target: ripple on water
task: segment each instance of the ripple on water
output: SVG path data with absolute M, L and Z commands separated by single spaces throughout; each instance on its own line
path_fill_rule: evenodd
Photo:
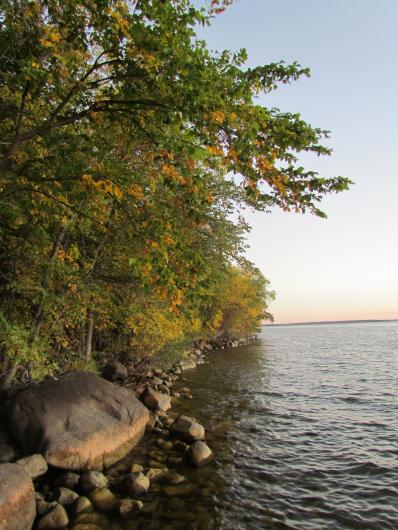
M 211 522 L 202 530 L 340 530 L 353 529 L 376 530 L 397 530 L 398 526 L 398 392 L 396 376 L 398 372 L 398 323 L 372 323 L 364 324 L 281 327 L 265 327 L 257 343 L 246 347 L 212 353 L 211 362 L 183 375 L 182 385 L 192 388 L 194 397 L 193 401 L 181 403 L 180 407 L 207 425 L 225 422 L 234 427 L 210 435 L 209 442 L 217 455 L 216 463 L 208 468 L 209 479 L 219 484 L 214 494 L 199 501 L 211 516 Z M 191 521 L 183 530 L 202 528 Z M 178 528 L 176 521 L 169 528 Z

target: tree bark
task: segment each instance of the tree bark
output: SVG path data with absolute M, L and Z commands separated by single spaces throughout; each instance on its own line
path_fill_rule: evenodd
M 8 368 L 0 379 L 0 390 L 7 390 L 10 388 L 13 381 L 16 375 L 16 374 L 18 367 L 18 363 L 15 362 L 9 367 Z
M 86 361 L 90 361 L 91 360 L 92 352 L 92 342 L 94 327 L 94 313 L 91 309 L 87 309 L 87 327 L 86 340 L 85 357 Z

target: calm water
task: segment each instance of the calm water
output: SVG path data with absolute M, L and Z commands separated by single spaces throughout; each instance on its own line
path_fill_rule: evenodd
M 207 501 L 216 529 L 366 529 L 385 530 L 398 528 L 398 323 L 365 323 L 264 328 L 257 344 L 213 354 L 210 362 L 185 376 L 185 382 L 193 389 L 194 397 L 188 408 L 208 425 L 227 420 L 231 423 L 218 426 L 228 430 L 211 440 L 219 459 L 213 471 L 222 484 L 218 493 Z
M 398 323 L 354 324 L 277 327 L 264 328 L 257 343 L 250 346 L 213 353 L 209 363 L 185 374 L 179 384 L 192 388 L 194 399 L 178 404 L 178 409 L 195 416 L 209 428 L 208 440 L 217 455 L 216 463 L 196 471 L 188 471 L 182 466 L 178 471 L 186 475 L 196 488 L 190 496 L 174 498 L 158 492 L 154 496 L 157 508 L 152 514 L 140 515 L 130 528 L 161 529 L 235 530 L 286 529 L 309 530 L 355 529 L 378 530 L 398 529 Z

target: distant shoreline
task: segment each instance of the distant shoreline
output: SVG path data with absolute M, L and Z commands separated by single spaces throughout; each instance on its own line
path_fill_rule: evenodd
M 325 321 L 298 322 L 275 324 L 277 323 L 267 323 L 262 325 L 262 327 L 271 327 L 290 326 L 321 325 L 336 324 L 371 323 L 396 322 L 398 321 L 398 319 L 360 319 L 358 320 L 347 320 Z

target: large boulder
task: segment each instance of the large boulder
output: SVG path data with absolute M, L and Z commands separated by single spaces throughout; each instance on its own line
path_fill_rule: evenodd
M 148 410 L 136 397 L 131 389 L 119 387 L 91 373 L 80 371 L 73 371 L 65 374 L 57 380 L 50 380 L 21 392 L 12 402 L 9 413 L 9 424 L 10 430 L 19 442 L 25 453 L 41 453 L 50 465 L 67 470 L 98 469 L 109 466 L 124 457 L 136 444 L 144 433 L 149 414 Z
M 22 467 L 16 464 L 2 464 L 0 467 L 0 530 L 31 530 L 36 514 L 36 510 L 35 493 L 32 480 Z

